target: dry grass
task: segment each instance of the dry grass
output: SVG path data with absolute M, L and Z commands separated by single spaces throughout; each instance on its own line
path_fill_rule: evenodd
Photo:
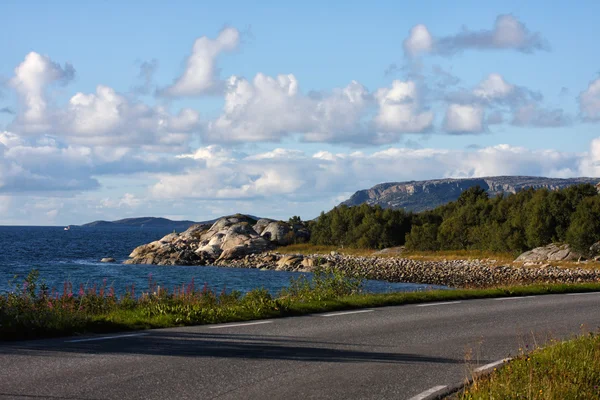
M 372 256 L 377 250 L 366 249 L 346 248 L 331 246 L 318 245 L 306 244 L 293 244 L 295 245 L 282 246 L 277 249 L 278 252 L 284 254 L 302 254 L 306 255 L 311 254 L 328 254 L 332 251 L 339 252 L 337 253 L 353 256 Z
M 463 400 L 524 399 L 566 400 L 573 399 L 600 399 L 600 336 L 592 334 L 586 335 L 566 342 L 552 341 L 548 347 L 535 350 L 529 353 L 525 353 L 523 348 L 520 356 L 495 370 L 490 375 L 474 379 L 473 383 L 450 398 Z

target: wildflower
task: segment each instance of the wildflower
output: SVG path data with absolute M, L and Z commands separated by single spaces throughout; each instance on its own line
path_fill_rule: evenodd
M 50 310 L 51 308 L 52 310 L 53 306 L 52 302 L 49 301 L 47 305 Z

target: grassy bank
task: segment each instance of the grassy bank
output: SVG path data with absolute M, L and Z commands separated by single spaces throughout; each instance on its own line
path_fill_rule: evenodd
M 488 399 L 545 399 L 549 400 L 590 399 L 600 399 L 600 336 L 593 334 L 589 334 L 572 340 L 563 342 L 553 342 L 548 346 L 520 356 L 504 365 L 489 375 L 475 380 L 472 385 L 466 387 L 450 398 L 463 400 Z
M 33 271 L 13 292 L 0 296 L 0 340 L 12 340 L 129 330 L 230 322 L 300 315 L 310 313 L 370 307 L 377 307 L 436 301 L 591 291 L 600 291 L 600 283 L 569 285 L 564 284 L 521 286 L 486 289 L 444 290 L 398 293 L 370 294 L 361 292 L 362 280 L 345 276 L 333 270 L 317 270 L 310 279 L 303 277 L 292 280 L 288 288 L 274 296 L 264 289 L 256 289 L 245 294 L 238 292 L 215 292 L 206 285 L 198 288 L 193 281 L 169 291 L 161 287 L 149 277 L 147 290 L 140 294 L 133 286 L 120 295 L 105 283 L 99 286 L 74 288 L 68 281 L 60 291 L 48 288 L 38 282 L 37 272 Z

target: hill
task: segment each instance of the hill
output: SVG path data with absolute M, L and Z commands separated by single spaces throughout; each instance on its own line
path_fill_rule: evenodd
M 365 203 L 371 205 L 379 205 L 384 208 L 401 209 L 418 212 L 432 209 L 458 199 L 462 192 L 477 185 L 484 189 L 491 196 L 496 196 L 501 193 L 515 193 L 526 188 L 546 188 L 552 190 L 556 190 L 579 184 L 588 183 L 596 185 L 600 182 L 600 178 L 570 178 L 566 179 L 522 176 L 500 176 L 492 177 L 461 179 L 444 179 L 417 181 L 384 183 L 373 186 L 372 188 L 358 191 L 341 204 L 351 206 L 355 206 Z
M 220 218 L 197 222 L 188 220 L 176 221 L 165 218 L 155 217 L 138 217 L 136 218 L 128 218 L 112 221 L 99 220 L 81 225 L 81 227 L 106 228 L 117 227 L 163 228 L 174 229 L 180 231 L 185 230 L 191 226 L 197 224 L 206 224 L 211 225 Z M 260 217 L 249 215 L 246 216 L 256 220 L 260 219 Z
M 129 218 L 113 221 L 106 221 L 100 220 L 84 224 L 82 227 L 92 227 L 96 228 L 100 227 L 104 228 L 113 227 L 134 227 L 157 228 L 167 228 L 171 229 L 184 230 L 195 224 L 206 224 L 214 222 L 216 220 L 197 222 L 187 220 L 181 221 L 174 221 L 166 218 L 146 217 L 140 217 L 138 218 Z

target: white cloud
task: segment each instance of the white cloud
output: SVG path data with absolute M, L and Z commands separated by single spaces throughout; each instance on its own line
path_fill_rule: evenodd
M 45 137 L 38 139 L 24 138 L 10 132 L 0 132 L 0 193 L 44 193 L 49 196 L 63 196 L 67 193 L 98 189 L 101 185 L 96 177 L 108 175 L 127 175 L 145 173 L 156 173 L 168 171 L 180 171 L 191 162 L 187 160 L 172 159 L 129 149 L 104 147 L 90 147 L 63 143 L 51 137 Z
M 438 37 L 433 37 L 425 25 L 419 24 L 412 28 L 408 37 L 404 42 L 404 49 L 407 56 L 412 57 L 424 53 L 429 53 L 450 56 L 465 50 L 493 50 L 510 49 L 525 53 L 530 53 L 541 50 L 548 50 L 549 46 L 539 33 L 533 33 L 520 21 L 514 15 L 506 14 L 497 16 L 493 29 L 471 30 L 464 28 L 457 34 Z
M 254 203 L 295 201 L 308 202 L 323 198 L 324 202 L 335 198 L 342 192 L 350 192 L 383 182 L 451 177 L 475 177 L 501 175 L 524 175 L 565 177 L 578 175 L 588 171 L 581 168 L 582 162 L 590 157 L 586 154 L 569 153 L 552 150 L 531 150 L 504 144 L 473 150 L 450 150 L 430 148 L 423 149 L 391 148 L 370 154 L 359 152 L 334 154 L 325 150 L 309 154 L 297 150 L 279 149 L 250 156 L 237 156 L 229 159 L 227 163 L 208 168 L 203 162 L 191 167 L 181 174 L 157 175 L 157 182 L 151 188 L 152 197 L 163 200 L 168 199 L 238 200 L 251 199 Z
M 216 39 L 211 39 L 205 36 L 196 39 L 192 49 L 192 54 L 187 58 L 185 70 L 182 75 L 176 79 L 174 83 L 160 91 L 161 94 L 174 97 L 199 95 L 212 92 L 219 92 L 222 88 L 222 83 L 219 79 L 216 65 L 216 61 L 219 55 L 224 52 L 235 50 L 239 43 L 240 35 L 237 29 L 228 27 L 222 30 L 219 34 Z
M 59 81 L 66 82 L 74 76 L 74 68 L 68 64 L 63 68 L 48 58 L 32 52 L 25 59 L 15 70 L 15 75 L 10 81 L 22 100 L 23 107 L 9 127 L 12 131 L 32 136 L 50 134 L 67 139 L 70 143 L 89 146 L 116 146 L 158 148 L 163 151 L 178 151 L 187 150 L 188 134 L 200 130 L 202 125 L 198 111 L 184 108 L 175 116 L 162 106 L 151 107 L 120 94 L 112 88 L 102 85 L 98 85 L 95 93 L 76 93 L 63 108 L 49 102 L 46 98 L 46 87 L 53 82 Z
M 373 95 L 359 82 L 353 81 L 344 88 L 336 88 L 329 92 L 303 94 L 294 75 L 280 75 L 273 77 L 258 73 L 252 82 L 236 77 L 231 77 L 229 83 L 222 114 L 208 124 L 208 128 L 204 134 L 205 143 L 277 142 L 286 137 L 296 135 L 304 141 L 313 142 L 346 143 L 390 143 L 398 141 L 398 134 L 425 132 L 432 127 L 434 115 L 432 111 L 422 109 L 416 84 L 412 81 L 393 81 L 391 87 L 378 89 Z
M 31 131 L 36 132 L 48 129 L 48 122 L 46 121 L 48 104 L 46 97 L 46 90 L 47 86 L 54 82 L 61 82 L 65 83 L 73 79 L 75 72 L 73 66 L 67 63 L 63 68 L 57 63 L 53 62 L 49 57 L 41 55 L 35 52 L 30 52 L 21 64 L 14 69 L 14 77 L 9 81 L 9 85 L 15 89 L 19 95 L 22 104 L 23 110 L 19 117 L 21 123 Z
M 480 133 L 484 131 L 483 119 L 484 117 L 484 112 L 482 107 L 477 105 L 472 105 L 450 104 L 447 108 L 444 123 L 444 128 L 447 132 L 456 134 L 475 133 Z
M 508 96 L 514 91 L 514 85 L 507 83 L 501 75 L 497 73 L 491 73 L 486 79 L 479 83 L 477 87 L 473 90 L 473 94 L 478 97 L 485 100 L 490 100 L 506 98 Z
M 403 45 L 405 53 L 412 57 L 416 56 L 423 53 L 427 53 L 432 51 L 434 42 L 432 37 L 427 27 L 422 24 L 418 24 L 411 28 L 410 32 L 408 37 L 404 40 Z
M 580 111 L 584 119 L 591 121 L 600 121 L 600 77 L 590 83 L 585 91 L 581 92 L 579 96 L 579 103 Z
M 374 95 L 379 105 L 378 113 L 374 120 L 376 126 L 379 131 L 389 133 L 398 133 L 406 132 L 417 133 L 429 130 L 432 126 L 434 115 L 432 111 L 422 111 L 418 91 L 415 82 L 394 80 L 392 84 L 391 88 L 382 88 L 377 90 Z

